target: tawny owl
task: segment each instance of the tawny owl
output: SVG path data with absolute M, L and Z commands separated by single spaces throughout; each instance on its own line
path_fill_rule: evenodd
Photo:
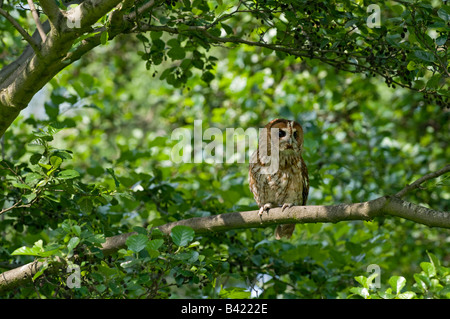
M 275 119 L 266 125 L 259 137 L 258 149 L 253 154 L 250 161 L 249 174 L 249 186 L 260 209 L 259 214 L 260 216 L 266 211 L 273 207 L 281 206 L 283 211 L 287 208 L 296 205 L 306 205 L 309 189 L 309 181 L 307 168 L 302 157 L 303 145 L 303 130 L 301 125 L 297 122 L 284 119 Z M 277 239 L 284 237 L 290 238 L 295 228 L 295 224 L 278 225 L 274 234 Z

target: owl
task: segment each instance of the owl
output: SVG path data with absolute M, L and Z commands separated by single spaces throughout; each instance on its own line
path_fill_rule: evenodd
M 259 207 L 259 214 L 261 217 L 264 212 L 269 212 L 270 208 L 281 206 L 283 211 L 287 208 L 297 205 L 305 205 L 306 203 L 309 191 L 309 181 L 307 167 L 302 157 L 303 145 L 303 130 L 301 125 L 297 122 L 284 119 L 274 119 L 265 126 L 259 136 L 258 149 L 251 155 L 249 170 L 249 186 Z M 287 224 L 285 225 L 278 225 L 275 231 L 276 240 L 285 237 L 290 238 L 295 228 L 295 224 Z

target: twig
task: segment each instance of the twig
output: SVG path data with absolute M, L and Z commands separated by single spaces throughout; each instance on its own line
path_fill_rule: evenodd
M 400 198 L 402 197 L 408 192 L 420 187 L 420 183 L 421 184 L 426 181 L 440 176 L 448 172 L 450 172 L 450 163 L 443 168 L 435 172 L 425 175 L 418 179 L 414 182 L 412 184 L 408 185 L 396 194 L 395 195 L 395 196 Z
M 46 38 L 46 34 L 43 29 L 41 22 L 39 19 L 39 16 L 33 2 L 33 0 L 27 0 L 29 6 L 32 13 L 33 18 L 36 24 L 36 26 L 43 42 L 45 42 Z
M 17 207 L 22 201 L 19 201 L 17 202 L 8 208 L 4 209 L 0 211 L 0 215 L 2 215 L 2 214 L 7 212 Z
M 0 211 L 0 215 L 9 211 L 16 208 L 28 208 L 30 207 L 37 201 L 38 197 L 37 197 L 31 201 L 28 204 L 18 205 L 22 203 L 22 200 L 20 200 L 11 206 L 7 208 Z
M 8 12 L 3 9 L 0 8 L 0 14 L 6 18 L 16 29 L 23 37 L 29 44 L 37 55 L 40 55 L 40 49 L 38 43 L 36 43 L 33 39 L 22 27 Z

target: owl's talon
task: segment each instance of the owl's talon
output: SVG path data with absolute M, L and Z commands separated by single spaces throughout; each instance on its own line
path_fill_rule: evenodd
M 284 205 L 283 203 L 282 210 L 283 213 L 286 208 L 290 208 L 295 205 L 291 203 L 285 203 Z
M 261 207 L 259 210 L 258 215 L 261 217 L 262 216 L 264 211 L 264 207 Z
M 258 215 L 261 217 L 263 214 L 265 210 L 268 214 L 268 212 L 272 206 L 270 203 L 268 203 L 266 204 L 259 209 Z

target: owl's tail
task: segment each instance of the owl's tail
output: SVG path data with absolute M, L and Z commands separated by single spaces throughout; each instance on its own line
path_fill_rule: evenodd
M 283 225 L 278 225 L 275 230 L 275 238 L 278 240 L 284 237 L 288 239 L 290 239 L 295 229 L 295 224 L 281 224 Z

